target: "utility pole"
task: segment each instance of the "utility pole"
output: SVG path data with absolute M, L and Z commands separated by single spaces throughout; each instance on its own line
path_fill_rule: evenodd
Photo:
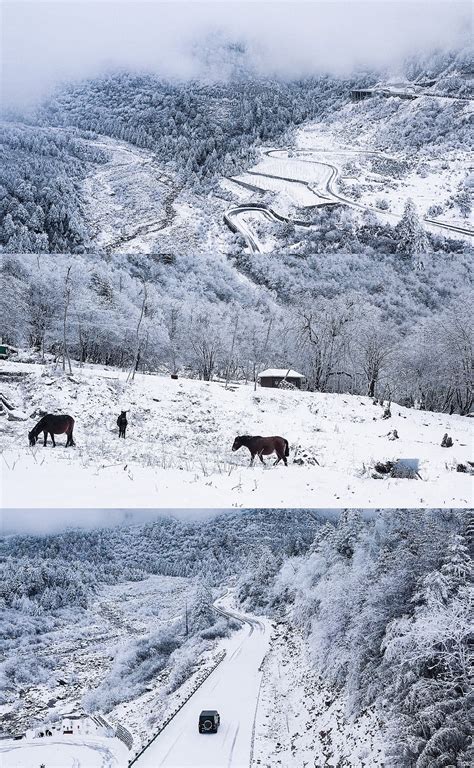
M 189 632 L 188 617 L 188 604 L 186 599 L 185 604 L 185 636 L 188 636 Z

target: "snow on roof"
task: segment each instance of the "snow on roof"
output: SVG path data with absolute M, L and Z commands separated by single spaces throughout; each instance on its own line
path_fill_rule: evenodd
M 258 378 L 267 377 L 299 378 L 303 379 L 305 376 L 291 369 L 268 369 L 258 374 Z

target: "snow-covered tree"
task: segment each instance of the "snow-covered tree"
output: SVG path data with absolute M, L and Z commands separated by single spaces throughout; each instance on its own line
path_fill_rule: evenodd
M 397 250 L 407 256 L 411 257 L 426 253 L 429 248 L 427 236 L 419 217 L 414 201 L 410 198 L 408 198 L 405 205 L 403 215 L 396 227 L 398 243 Z

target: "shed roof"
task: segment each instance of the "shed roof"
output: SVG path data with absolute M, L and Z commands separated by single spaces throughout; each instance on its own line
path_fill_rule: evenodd
M 291 369 L 290 370 L 286 369 L 268 369 L 258 374 L 258 378 L 274 377 L 291 378 L 297 378 L 304 379 L 305 376 Z

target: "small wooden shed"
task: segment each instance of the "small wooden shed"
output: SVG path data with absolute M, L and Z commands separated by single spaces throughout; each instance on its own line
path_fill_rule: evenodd
M 301 390 L 303 380 L 305 379 L 305 376 L 291 369 L 268 369 L 258 374 L 258 379 L 262 387 L 277 388 L 284 380 Z

